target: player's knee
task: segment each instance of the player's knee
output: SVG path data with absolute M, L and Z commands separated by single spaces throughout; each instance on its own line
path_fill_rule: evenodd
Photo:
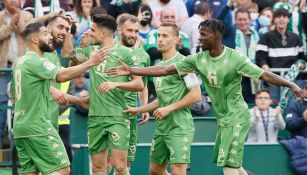
M 127 166 L 125 164 L 121 163 L 117 164 L 115 167 L 114 165 L 114 169 L 118 172 L 122 172 L 126 170 Z
M 186 164 L 171 164 L 170 169 L 171 167 L 171 171 L 173 175 L 179 175 L 186 174 L 186 170 L 187 166 Z
M 103 165 L 96 162 L 92 162 L 92 171 L 95 172 L 99 172 L 104 170 Z
M 158 175 L 159 173 L 157 169 L 153 167 L 150 167 L 149 171 L 150 175 Z

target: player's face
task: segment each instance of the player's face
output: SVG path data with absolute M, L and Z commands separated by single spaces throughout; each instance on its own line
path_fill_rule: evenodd
M 170 50 L 171 49 L 176 47 L 178 41 L 178 37 L 174 35 L 174 33 L 171 27 L 166 27 L 162 26 L 164 27 L 160 27 L 158 31 L 158 50 L 162 52 L 165 52 Z
M 55 47 L 54 49 L 53 43 L 53 39 L 51 35 L 48 31 L 46 27 L 42 27 L 41 26 L 40 31 L 38 38 L 39 39 L 38 41 L 38 45 L 41 51 L 44 52 L 50 52 L 54 51 Z
M 208 50 L 212 48 L 216 45 L 216 41 L 214 40 L 218 39 L 216 37 L 216 33 L 211 30 L 210 28 L 206 27 L 200 27 L 199 29 L 200 37 L 199 39 L 200 45 L 203 51 Z
M 119 32 L 120 32 L 120 35 L 122 43 L 127 47 L 133 47 L 135 44 L 138 38 L 139 30 L 139 23 L 137 22 L 126 21 L 121 28 Z
M 274 22 L 277 28 L 283 29 L 287 28 L 287 26 L 289 22 L 289 18 L 286 16 L 281 16 L 274 18 Z
M 103 37 L 102 34 L 102 30 L 96 25 L 98 24 L 92 23 L 91 30 L 91 32 L 90 32 L 92 39 L 93 37 L 94 44 L 100 45 L 102 43 L 101 41 Z
M 261 110 L 265 110 L 269 109 L 270 106 L 272 102 L 270 95 L 267 92 L 263 92 L 259 94 L 256 97 L 256 106 L 259 107 L 257 108 Z
M 235 20 L 236 25 L 239 29 L 240 30 L 244 32 L 249 30 L 249 28 L 251 20 L 249 17 L 248 13 L 238 13 Z
M 53 38 L 53 43 L 55 48 L 62 48 L 67 34 L 68 34 L 69 30 L 69 23 L 65 20 L 61 18 L 57 18 L 57 19 L 50 27 L 50 31 Z
M 164 10 L 161 16 L 161 23 L 170 23 L 175 24 L 176 22 L 175 11 L 171 9 L 167 9 L 169 10 Z

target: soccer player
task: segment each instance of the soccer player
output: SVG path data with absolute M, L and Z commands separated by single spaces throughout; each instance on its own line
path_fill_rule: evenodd
M 222 22 L 215 19 L 211 19 L 202 22 L 199 27 L 200 37 L 200 42 L 201 46 L 204 51 L 188 57 L 185 59 L 172 65 L 164 66 L 158 66 L 146 68 L 130 68 L 123 64 L 119 67 L 110 69 L 109 73 L 115 75 L 163 76 L 175 74 L 183 75 L 195 71 L 200 75 L 203 82 L 217 114 L 217 120 L 218 128 L 215 146 L 215 154 L 214 161 L 218 166 L 222 166 L 225 175 L 248 175 L 242 167 L 243 152 L 245 139 L 248 133 L 250 122 L 250 116 L 247 104 L 243 100 L 241 85 L 242 76 L 247 76 L 256 79 L 261 79 L 269 83 L 279 86 L 283 86 L 291 88 L 295 96 L 302 97 L 302 90 L 295 84 L 277 75 L 262 69 L 251 63 L 249 58 L 232 49 L 225 47 L 222 43 L 221 39 L 224 32 L 224 27 Z M 175 94 L 168 94 L 171 96 Z
M 149 112 L 153 112 L 156 118 L 156 126 L 150 154 L 150 174 L 155 175 L 164 175 L 166 171 L 167 163 L 170 163 L 171 171 L 172 174 L 181 175 L 185 175 L 190 158 L 190 150 L 194 135 L 195 130 L 193 121 L 189 106 L 200 101 L 201 97 L 199 82 L 194 72 L 183 76 L 173 75 L 155 78 L 154 82 L 158 99 L 147 105 L 136 108 L 134 107 L 130 107 L 126 111 L 134 115 L 138 113 Z M 172 65 L 186 58 L 175 50 L 179 39 L 179 30 L 175 24 L 168 24 L 166 23 L 161 25 L 158 31 L 158 49 L 162 52 L 163 60 L 158 64 L 161 66 L 165 66 Z
M 118 23 L 119 44 L 127 47 L 131 49 L 132 57 L 133 61 L 137 63 L 139 67 L 146 67 L 150 66 L 150 60 L 149 56 L 143 49 L 138 47 L 137 44 L 139 33 L 140 24 L 137 17 L 129 14 L 123 14 L 118 17 L 117 25 Z M 135 158 L 137 141 L 138 137 L 138 129 L 137 124 L 138 126 L 137 117 L 135 116 L 131 116 L 128 118 L 130 121 L 130 136 L 127 163 L 128 169 L 130 169 L 131 162 L 133 162 Z M 147 77 L 143 77 L 144 89 L 139 94 L 135 92 L 131 92 L 127 91 L 126 96 L 126 102 L 128 106 L 137 107 L 138 94 L 139 95 L 140 105 L 146 105 L 148 102 L 148 100 Z M 109 148 L 108 161 L 108 168 L 107 175 L 111 171 L 112 165 L 112 161 L 111 157 L 112 153 Z M 149 113 L 142 113 L 142 120 L 140 124 L 146 123 L 149 119 Z
M 51 52 L 54 50 L 51 36 L 46 28 L 42 24 L 36 23 L 31 23 L 25 29 L 24 34 L 29 50 L 16 64 L 13 74 L 14 93 L 15 101 L 15 111 L 13 132 L 16 146 L 18 153 L 22 173 L 26 175 L 38 175 L 40 171 L 43 175 L 47 174 L 54 175 L 69 175 L 70 171 L 69 166 L 70 164 L 63 144 L 57 132 L 48 118 L 47 102 L 50 91 L 50 81 L 53 80 L 59 82 L 67 81 L 78 76 L 93 66 L 97 65 L 104 61 L 107 53 L 104 49 L 97 51 L 91 55 L 91 59 L 84 63 L 74 67 L 61 69 L 42 56 L 44 52 Z
M 57 130 L 59 129 L 58 125 L 59 109 L 59 104 L 57 103 L 64 104 L 70 103 L 73 104 L 78 104 L 82 102 L 78 99 L 78 98 L 62 92 L 60 90 L 60 83 L 52 82 L 51 83 L 50 94 L 48 102 L 48 111 L 50 119 L 52 123 L 56 129 Z M 53 16 L 49 21 L 47 28 L 53 38 L 53 43 L 54 49 L 62 49 L 64 45 L 65 40 L 69 40 L 70 39 L 67 35 L 70 29 L 69 19 L 63 16 Z M 61 66 L 59 55 L 58 55 L 56 50 L 52 51 L 54 52 L 44 52 L 43 57 L 48 59 L 49 61 L 58 66 Z
M 109 52 L 106 61 L 90 69 L 90 100 L 88 126 L 89 140 L 89 151 L 91 155 L 92 163 L 92 168 L 94 175 L 105 175 L 107 172 L 107 162 L 108 148 L 112 149 L 113 164 L 115 169 L 115 174 L 128 175 L 129 171 L 127 167 L 127 155 L 129 147 L 130 131 L 130 122 L 123 111 L 127 106 L 125 96 L 127 91 L 142 91 L 144 87 L 141 77 L 135 76 L 130 76 L 114 78 L 107 75 L 106 70 L 112 67 L 119 66 L 121 61 L 132 67 L 137 65 L 137 62 L 134 62 L 132 58 L 132 52 L 133 50 L 115 43 L 113 39 L 113 35 L 117 28 L 117 25 L 115 19 L 109 15 L 94 15 L 92 19 L 91 35 L 96 45 L 80 48 L 73 51 L 69 54 L 68 58 L 78 62 L 81 62 L 88 59 L 89 55 L 94 49 L 102 47 L 108 48 Z

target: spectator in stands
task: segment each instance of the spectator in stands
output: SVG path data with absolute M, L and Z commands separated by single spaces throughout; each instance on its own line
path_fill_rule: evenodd
M 138 15 L 137 15 L 140 22 L 140 28 L 139 35 L 141 38 L 144 43 L 147 39 L 149 32 L 154 29 L 149 25 L 151 24 L 153 15 L 152 12 L 152 11 L 148 4 L 142 3 L 139 8 L 138 13 Z
M 112 16 L 116 19 L 120 14 L 126 13 L 130 14 L 135 15 L 138 13 L 138 9 L 142 1 L 140 0 L 112 0 L 107 6 L 101 6 L 105 8 L 106 7 L 108 14 Z M 102 4 L 104 5 L 106 3 Z
M 247 9 L 250 14 L 251 20 L 251 24 L 250 24 L 252 29 L 255 29 L 253 30 L 258 31 L 259 27 L 258 19 L 259 15 L 259 11 L 258 6 L 256 3 L 251 3 L 247 8 Z
M 307 80 L 302 80 L 304 81 L 301 81 L 301 87 L 304 88 L 303 91 L 305 98 L 304 97 L 303 101 L 299 101 L 293 100 L 292 103 L 290 103 L 288 108 L 286 112 L 286 129 L 291 132 L 291 133 L 293 137 L 298 136 L 302 136 L 306 138 L 307 138 Z M 298 83 L 299 84 L 300 86 L 300 83 Z
M 291 65 L 297 62 L 299 62 L 300 66 L 302 69 L 304 66 L 304 64 L 300 63 L 301 61 L 306 60 L 304 53 L 302 42 L 296 34 L 291 32 L 287 32 L 287 27 L 289 20 L 290 15 L 288 11 L 282 8 L 275 11 L 273 16 L 273 20 L 275 25 L 275 30 L 265 33 L 261 38 L 257 46 L 256 58 L 256 62 L 258 66 L 262 67 L 263 69 L 268 70 L 271 68 L 290 68 Z M 280 97 L 280 88 L 271 86 L 266 84 L 264 86 L 269 89 L 273 100 L 275 100 L 275 103 L 279 101 Z
M 189 39 L 190 39 L 190 43 L 191 53 L 196 53 L 196 49 L 199 44 L 199 32 L 198 28 L 200 23 L 205 20 L 211 19 L 212 15 L 211 7 L 210 7 L 209 3 L 205 2 L 201 2 L 197 4 L 196 3 L 194 15 L 191 17 L 182 25 L 181 30 L 183 32 L 187 34 Z
M 280 130 L 284 129 L 285 127 L 285 123 L 282 116 L 280 112 L 280 108 L 278 107 L 275 109 L 269 106 L 273 103 L 272 102 L 271 96 L 269 90 L 265 89 L 262 89 L 256 93 L 256 99 L 255 101 L 256 105 L 254 108 L 250 109 L 251 119 L 251 123 L 250 130 L 247 142 L 277 142 L 278 132 Z
M 213 18 L 217 18 L 217 17 L 220 13 L 224 6 L 226 5 L 227 1 L 228 0 L 187 0 L 186 3 L 187 10 L 190 17 L 192 17 L 194 14 L 194 10 L 196 5 L 202 2 L 208 2 L 212 10 L 212 16 Z M 231 17 L 230 15 L 229 17 Z
M 274 29 L 274 26 L 272 22 L 273 18 L 273 13 L 274 13 L 272 8 L 271 7 L 267 7 L 262 10 L 260 15 L 258 19 L 259 26 L 258 33 L 260 37 L 264 34 Z
M 187 20 L 188 16 L 187 10 L 185 4 L 180 0 L 150 0 L 149 3 L 150 8 L 152 9 L 153 15 L 153 20 L 151 24 L 153 28 L 158 28 L 160 25 L 161 20 L 160 20 L 162 15 L 162 11 L 165 9 L 170 8 L 174 10 L 176 19 L 176 23 L 179 28 L 181 27 L 183 23 Z
M 96 5 L 96 1 L 92 0 L 78 0 L 75 4 L 75 11 L 74 11 L 70 13 L 66 13 L 68 14 L 75 20 L 77 21 L 76 26 L 76 32 L 74 35 L 76 39 L 80 36 L 81 32 L 82 33 L 90 27 L 91 20 L 90 15 L 92 8 L 94 8 Z

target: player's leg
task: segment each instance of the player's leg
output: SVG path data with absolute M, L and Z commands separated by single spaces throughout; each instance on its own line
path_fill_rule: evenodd
M 150 170 L 149 170 L 151 175 L 166 175 L 167 173 L 167 162 L 169 159 L 170 154 L 168 150 L 164 140 L 164 136 L 156 135 L 155 135 L 152 141 L 150 152 Z
M 238 124 L 234 126 L 228 127 L 221 127 L 219 128 L 220 132 L 220 144 L 216 146 L 219 148 L 219 149 L 217 161 L 217 165 L 219 166 L 223 166 L 225 174 L 235 173 L 233 172 L 236 171 L 238 175 L 239 175 L 239 172 L 244 173 L 245 170 L 239 168 L 242 166 L 244 146 L 245 140 L 248 133 L 249 127 L 249 122 L 246 123 L 242 124 Z M 238 170 L 240 169 L 241 171 Z
M 108 140 L 109 148 L 112 149 L 112 156 L 115 175 L 120 175 L 118 174 L 125 175 L 129 175 L 129 171 L 127 167 L 127 158 L 129 145 L 130 133 L 130 122 L 128 119 L 119 117 L 109 117 L 110 123 L 114 124 L 112 126 L 108 128 L 109 135 Z
M 150 162 L 150 175 L 167 175 L 167 170 L 166 172 L 167 164 L 161 164 L 154 162 Z
M 186 175 L 188 164 L 190 161 L 190 155 L 191 147 L 193 140 L 194 136 L 194 132 L 189 134 L 181 135 L 173 135 L 165 136 L 165 142 L 168 149 L 170 153 L 169 161 L 171 165 L 171 173 L 175 175 Z
M 90 116 L 88 120 L 88 128 L 89 148 L 89 152 L 91 156 L 92 165 L 92 169 L 93 175 L 103 175 L 107 173 L 107 165 L 108 145 L 108 132 L 105 130 L 109 127 L 107 122 L 104 120 L 108 117 Z
M 92 169 L 93 175 L 103 175 L 107 173 L 107 158 L 108 150 L 106 147 L 105 149 L 98 153 L 96 153 L 91 155 L 92 165 Z
M 108 149 L 107 165 L 107 174 L 110 174 L 111 170 L 112 172 L 113 166 L 113 162 L 112 153 L 112 149 Z
M 31 158 L 28 151 L 27 152 L 27 147 L 29 147 L 29 145 L 24 140 L 28 138 L 21 138 L 19 139 L 15 139 L 15 144 L 18 154 L 19 160 L 21 167 L 21 173 L 28 175 L 37 175 L 39 174 L 39 170 L 37 168 L 35 164 Z
M 27 150 L 29 153 L 38 170 L 43 174 L 54 174 L 69 175 L 70 173 L 70 167 L 69 169 L 70 164 L 64 145 L 61 139 L 56 130 L 53 127 L 48 130 L 48 135 L 44 136 L 31 137 L 26 140 L 26 144 L 28 145 Z
M 135 158 L 137 145 L 138 131 L 138 126 L 137 119 L 136 117 L 132 119 L 128 119 L 130 120 L 130 136 L 129 145 L 127 162 L 127 166 L 130 171 L 130 169 L 131 163 L 133 162 Z

